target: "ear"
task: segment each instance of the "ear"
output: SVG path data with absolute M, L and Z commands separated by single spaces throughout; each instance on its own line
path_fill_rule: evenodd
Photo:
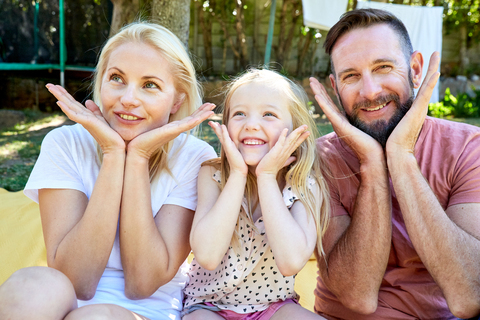
M 334 75 L 332 74 L 330 74 L 329 77 L 331 84 L 332 87 L 337 97 L 338 100 L 338 93 L 336 85 L 336 80 Z
M 423 62 L 423 58 L 422 54 L 418 51 L 415 51 L 411 56 L 410 62 L 411 74 L 415 90 L 416 89 L 420 87 L 422 78 Z
M 182 94 L 179 94 L 176 101 L 171 110 L 170 114 L 175 114 L 179 109 L 183 103 L 185 99 L 186 95 L 185 93 L 180 93 Z

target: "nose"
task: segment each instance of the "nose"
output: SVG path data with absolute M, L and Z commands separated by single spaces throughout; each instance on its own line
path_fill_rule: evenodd
M 260 129 L 260 125 L 258 119 L 255 117 L 248 117 L 246 120 L 245 126 L 245 130 L 250 131 L 257 131 Z
M 137 91 L 135 87 L 136 86 L 131 85 L 126 87 L 124 93 L 121 98 L 120 100 L 123 106 L 126 107 L 136 107 L 140 105 L 140 102 L 137 96 Z
M 373 100 L 378 97 L 382 90 L 382 87 L 378 80 L 374 76 L 370 75 L 372 74 L 362 75 L 362 87 L 360 91 L 361 96 L 369 100 Z

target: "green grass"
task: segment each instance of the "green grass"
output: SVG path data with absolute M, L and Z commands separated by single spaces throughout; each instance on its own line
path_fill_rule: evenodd
M 44 137 L 53 127 L 49 125 L 59 125 L 63 123 L 67 120 L 65 116 L 60 114 L 46 114 L 38 112 L 24 111 L 25 117 L 25 121 L 14 126 L 15 127 L 0 130 L 0 187 L 10 191 L 15 191 L 22 190 L 26 183 L 40 151 L 40 146 Z
M 4 188 L 10 191 L 18 191 L 24 189 L 26 183 L 40 151 L 40 145 L 45 135 L 56 126 L 63 124 L 67 120 L 64 115 L 58 114 L 47 114 L 29 111 L 24 111 L 26 118 L 25 122 L 18 124 L 11 128 L 0 130 L 0 188 Z M 201 126 L 198 136 L 213 146 L 218 154 L 220 150 L 220 144 L 215 134 L 206 121 Z M 329 122 L 319 121 L 317 127 L 321 135 L 327 134 L 333 131 L 331 124 Z M 480 127 L 480 118 L 470 118 L 466 119 L 449 119 L 451 120 L 471 124 Z

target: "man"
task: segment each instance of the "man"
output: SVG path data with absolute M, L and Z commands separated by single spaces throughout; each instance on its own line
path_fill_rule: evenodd
M 415 99 L 413 89 L 420 87 L 423 64 L 421 52 L 413 51 L 406 28 L 396 17 L 382 10 L 366 9 L 347 12 L 328 33 L 325 44 L 326 52 L 331 55 L 332 69 L 330 80 L 344 113 L 339 111 L 316 79 L 311 78 L 311 86 L 321 107 L 332 124 L 335 132 L 317 140 L 318 153 L 329 165 L 332 174 L 329 180 L 332 214 L 329 227 L 324 237 L 325 256 L 317 257 L 320 274 L 315 292 L 316 297 L 315 308 L 316 312 L 330 319 L 448 319 L 475 317 L 480 312 L 480 128 L 427 117 L 428 102 L 438 78 L 439 54 L 433 53 L 426 77 Z

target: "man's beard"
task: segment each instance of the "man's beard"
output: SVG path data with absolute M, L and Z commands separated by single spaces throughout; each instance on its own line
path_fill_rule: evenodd
M 354 105 L 352 109 L 352 114 L 345 113 L 348 120 L 352 125 L 371 136 L 381 144 L 384 149 L 385 149 L 388 138 L 398 124 L 409 110 L 412 105 L 414 100 L 414 96 L 412 91 L 412 95 L 402 104 L 398 95 L 393 93 L 388 95 L 378 97 L 374 100 L 365 100 Z M 389 102 L 389 100 L 393 102 L 396 108 L 395 112 L 389 120 L 380 119 L 368 124 L 362 121 L 358 117 L 358 111 L 362 108 L 366 108 L 374 106 L 378 106 Z M 343 108 L 343 105 L 340 96 L 339 97 L 339 101 Z

